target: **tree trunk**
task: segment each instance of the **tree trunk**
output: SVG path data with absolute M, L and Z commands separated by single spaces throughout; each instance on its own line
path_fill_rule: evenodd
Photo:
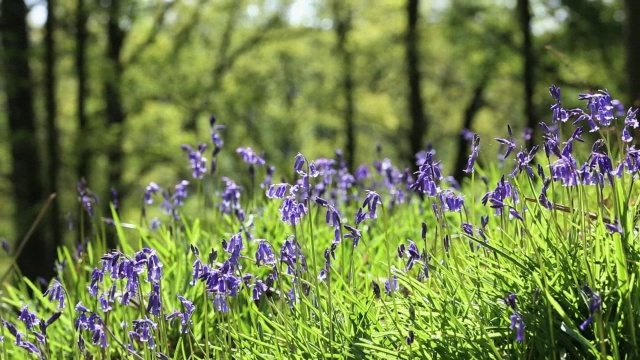
M 636 107 L 640 107 L 640 29 L 635 22 L 640 16 L 640 3 L 636 0 L 625 0 L 625 9 L 626 13 L 624 27 L 625 28 L 624 35 L 627 78 L 628 100 L 628 105 Z
M 90 174 L 90 166 L 91 154 L 87 138 L 89 137 L 88 122 L 86 111 L 87 87 L 86 56 L 87 32 L 87 13 L 85 7 L 85 0 L 77 0 L 77 5 L 75 23 L 76 32 L 75 37 L 76 44 L 75 53 L 75 68 L 77 79 L 77 97 L 76 108 L 78 123 L 76 146 L 77 161 L 76 166 L 76 180 L 78 181 L 83 177 L 88 179 Z
M 350 2 L 334 1 L 334 8 L 335 29 L 337 38 L 337 49 L 341 65 L 341 85 L 344 101 L 344 105 L 342 110 L 342 114 L 345 127 L 346 140 L 345 147 L 345 159 L 350 171 L 354 171 L 355 151 L 356 146 L 355 129 L 355 108 L 354 89 L 353 66 L 353 59 L 351 49 L 349 48 L 348 39 L 352 24 L 352 11 Z M 340 5 L 342 3 L 345 8 Z
M 417 23 L 419 15 L 419 0 L 408 0 L 406 9 L 407 13 L 407 28 L 405 38 L 406 57 L 407 65 L 407 75 L 409 90 L 408 104 L 411 121 L 410 133 L 409 134 L 410 152 L 406 157 L 414 170 L 417 168 L 415 161 L 415 154 L 423 149 L 423 140 L 428 130 L 429 120 L 425 113 L 421 85 L 421 76 L 419 64 L 420 59 L 418 46 L 419 42 L 419 35 L 417 29 Z
M 45 197 L 44 187 L 41 181 L 41 159 L 35 136 L 36 131 L 34 107 L 32 74 L 29 64 L 29 45 L 28 26 L 26 20 L 28 9 L 23 1 L 5 1 L 0 2 L 3 53 L 0 57 L 3 61 L 7 116 L 9 124 L 12 167 L 11 179 L 14 186 L 13 196 L 15 205 L 14 214 L 15 228 L 18 238 L 25 235 L 31 226 Z M 16 261 L 23 275 L 32 280 L 42 277 L 47 278 L 53 276 L 54 252 L 41 227 L 36 229 Z
M 54 32 L 56 24 L 55 11 L 55 0 L 47 0 L 47 20 L 45 24 L 45 72 L 44 76 L 45 92 L 46 121 L 47 135 L 47 168 L 46 172 L 48 179 L 48 193 L 56 193 L 58 189 L 58 172 L 60 168 L 59 140 L 59 134 L 56 123 L 57 108 L 56 103 L 56 89 L 55 66 L 56 61 Z M 56 247 L 62 244 L 62 235 L 60 223 L 61 222 L 59 201 L 52 201 L 50 212 L 50 230 L 52 246 Z
M 526 127 L 530 128 L 533 132 L 531 138 L 527 143 L 527 148 L 530 148 L 535 139 L 535 133 L 537 132 L 538 122 L 535 114 L 535 110 L 533 101 L 535 80 L 534 75 L 535 60 L 532 48 L 531 17 L 532 19 L 528 0 L 517 0 L 517 6 L 518 16 L 520 28 L 523 36 L 523 41 L 521 50 L 523 61 L 523 72 L 522 72 L 524 88 L 524 101 L 525 109 Z
M 120 29 L 119 25 L 120 17 L 120 0 L 112 0 L 108 11 L 107 34 L 107 55 L 109 70 L 106 75 L 105 82 L 105 93 L 107 124 L 111 136 L 109 145 L 108 158 L 108 185 L 118 191 L 123 197 L 124 189 L 122 183 L 123 159 L 124 158 L 122 149 L 123 135 L 123 129 L 125 121 L 125 115 L 122 104 L 121 81 L 123 68 L 120 57 L 125 35 L 124 31 Z M 105 215 L 110 217 L 110 212 L 106 212 Z

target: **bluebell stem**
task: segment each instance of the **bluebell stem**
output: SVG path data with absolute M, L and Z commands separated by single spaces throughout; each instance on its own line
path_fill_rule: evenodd
M 583 331 L 593 322 L 595 313 L 601 310 L 602 306 L 602 299 L 600 295 L 592 290 L 589 286 L 585 285 L 583 287 L 583 291 L 589 300 L 589 312 L 590 316 L 578 327 Z

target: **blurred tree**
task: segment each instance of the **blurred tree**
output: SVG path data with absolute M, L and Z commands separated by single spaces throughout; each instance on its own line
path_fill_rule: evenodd
M 640 107 L 640 27 L 635 23 L 640 17 L 640 1 L 634 0 L 625 0 L 624 40 L 625 46 L 626 74 L 627 90 L 627 103 L 635 107 Z
M 45 120 L 47 132 L 46 173 L 48 180 L 48 193 L 56 193 L 58 190 L 58 175 L 61 166 L 59 146 L 59 135 L 57 123 L 56 75 L 55 71 L 56 61 L 56 45 L 55 40 L 56 18 L 56 9 L 54 0 L 47 0 L 47 19 L 45 25 L 45 35 L 44 40 L 45 46 L 44 73 L 45 95 Z M 57 200 L 51 204 L 50 215 L 50 233 L 52 245 L 56 247 L 62 243 L 62 233 L 60 223 L 60 202 Z
M 538 120 L 535 113 L 534 99 L 535 85 L 535 76 L 534 72 L 535 62 L 535 57 L 532 43 L 531 20 L 530 4 L 528 0 L 518 0 L 517 3 L 518 20 L 520 29 L 522 36 L 521 52 L 522 56 L 522 78 L 524 90 L 524 107 L 525 111 L 526 127 L 536 132 L 538 127 Z M 531 140 L 527 141 L 527 147 L 530 148 L 535 137 L 532 134 Z
M 42 164 L 36 138 L 36 127 L 32 76 L 29 60 L 30 43 L 26 18 L 28 9 L 23 0 L 0 1 L 0 18 L 3 53 L 1 58 L 3 62 L 7 112 L 9 123 L 12 170 L 13 195 L 15 206 L 14 219 L 16 234 L 23 235 L 27 234 L 45 197 L 44 185 L 41 174 Z M 47 239 L 43 228 L 37 227 L 17 259 L 18 264 L 23 275 L 32 280 L 41 277 L 49 278 L 53 275 L 54 251 Z
M 75 42 L 74 65 L 75 74 L 77 82 L 76 108 L 77 124 L 77 132 L 75 144 L 76 164 L 76 169 L 75 180 L 78 181 L 82 178 L 88 178 L 90 173 L 90 167 L 92 155 L 88 139 L 89 135 L 88 120 L 86 106 L 88 95 L 88 83 L 86 57 L 87 37 L 88 39 L 87 26 L 88 17 L 85 7 L 85 0 L 77 0 L 75 15 Z
M 125 190 L 122 184 L 123 160 L 124 156 L 122 147 L 123 145 L 123 135 L 126 115 L 123 108 L 122 90 L 121 87 L 124 68 L 121 59 L 121 55 L 126 33 L 121 26 L 122 18 L 122 0 L 112 0 L 108 3 L 107 14 L 107 41 L 106 58 L 108 61 L 106 74 L 104 80 L 104 89 L 105 95 L 107 124 L 111 137 L 109 140 L 107 152 L 108 160 L 108 186 L 116 190 L 122 195 Z M 110 212 L 106 212 L 107 216 Z
M 356 167 L 355 160 L 356 139 L 355 132 L 355 120 L 354 75 L 352 49 L 350 48 L 349 37 L 352 25 L 352 6 L 350 1 L 338 0 L 334 0 L 332 5 L 334 25 L 333 26 L 336 37 L 336 52 L 340 62 L 341 93 L 343 98 L 342 113 L 346 136 L 345 151 L 345 159 L 352 172 Z
M 406 57 L 406 67 L 409 90 L 408 104 L 411 120 L 411 124 L 409 136 L 410 148 L 410 152 L 404 159 L 414 168 L 416 168 L 415 159 L 415 154 L 423 148 L 423 138 L 427 134 L 430 120 L 425 113 L 422 92 L 422 86 L 420 68 L 420 58 L 418 46 L 420 42 L 417 24 L 419 16 L 419 0 L 407 0 L 406 6 L 407 24 L 405 37 Z

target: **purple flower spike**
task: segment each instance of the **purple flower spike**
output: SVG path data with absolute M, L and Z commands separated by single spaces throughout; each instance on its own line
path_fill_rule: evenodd
M 271 247 L 266 240 L 260 240 L 256 254 L 256 265 L 260 266 L 263 264 L 268 265 L 272 265 L 276 263 L 275 257 Z
M 61 283 L 56 279 L 51 285 L 43 294 L 43 296 L 49 296 L 50 301 L 58 301 L 58 309 L 65 309 L 65 293 Z
M 206 149 L 207 145 L 205 144 L 200 144 L 197 150 L 195 150 L 190 146 L 185 144 L 180 147 L 186 152 L 187 152 L 190 164 L 193 172 L 192 175 L 194 179 L 202 179 L 206 173 L 207 159 L 202 155 Z
M 472 138 L 471 149 L 471 153 L 468 160 L 467 168 L 463 171 L 466 173 L 470 173 L 474 172 L 474 168 L 475 162 L 478 156 L 478 147 L 480 139 L 479 135 L 473 133 Z
M 263 165 L 265 164 L 265 160 L 260 156 L 256 154 L 254 150 L 249 147 L 240 147 L 236 149 L 236 153 L 240 154 L 245 162 L 252 165 Z
M 39 325 L 40 321 L 35 313 L 30 312 L 27 305 L 25 305 L 21 310 L 20 314 L 17 319 L 23 322 L 24 322 L 28 330 L 32 330 L 35 327 Z

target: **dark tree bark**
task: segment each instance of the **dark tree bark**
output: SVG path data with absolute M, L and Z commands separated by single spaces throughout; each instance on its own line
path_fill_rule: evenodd
M 14 188 L 13 196 L 15 205 L 14 214 L 16 234 L 20 237 L 26 234 L 37 216 L 39 207 L 45 199 L 45 193 L 40 172 L 42 165 L 39 151 L 35 137 L 36 130 L 34 108 L 33 85 L 31 69 L 29 65 L 29 45 L 28 26 L 26 20 L 28 9 L 23 1 L 5 1 L 0 2 L 0 18 L 3 53 L 0 57 L 4 67 L 4 83 L 7 101 L 6 106 L 9 125 L 11 154 L 13 168 L 11 178 Z M 23 275 L 32 280 L 42 277 L 49 278 L 53 276 L 54 252 L 42 229 L 38 226 L 16 261 Z
M 488 82 L 488 76 L 482 78 L 480 82 L 475 86 L 471 100 L 465 109 L 463 121 L 463 129 L 471 129 L 475 117 L 484 105 L 484 95 Z M 458 144 L 458 149 L 455 166 L 454 178 L 461 183 L 465 175 L 464 171 L 467 166 L 468 158 L 470 154 L 470 148 L 471 142 L 462 136 Z
M 109 186 L 115 189 L 124 197 L 124 189 L 122 185 L 123 157 L 122 145 L 123 139 L 123 129 L 125 121 L 125 115 L 122 102 L 121 82 L 123 71 L 123 67 L 121 61 L 121 52 L 125 36 L 125 32 L 119 26 L 121 0 L 111 0 L 110 6 L 108 10 L 107 35 L 107 51 L 106 56 L 108 60 L 109 70 L 106 75 L 104 87 L 106 106 L 107 125 L 112 136 L 110 140 L 108 155 L 108 182 Z M 105 215 L 110 216 L 109 211 Z
M 524 89 L 524 101 L 526 124 L 527 127 L 533 130 L 532 138 L 527 143 L 527 148 L 530 148 L 535 138 L 535 133 L 537 132 L 538 122 L 535 113 L 533 99 L 535 88 L 534 68 L 535 64 L 535 60 L 532 47 L 531 16 L 530 8 L 528 0 L 517 0 L 517 9 L 520 29 L 523 37 L 521 52 L 523 60 L 523 66 L 522 73 Z
M 55 11 L 55 0 L 47 0 L 47 20 L 45 24 L 45 72 L 44 76 L 45 92 L 46 124 L 47 132 L 47 165 L 46 172 L 48 179 L 48 193 L 56 193 L 58 188 L 58 172 L 60 168 L 59 135 L 56 122 L 57 115 L 55 66 L 56 62 L 55 45 L 55 36 L 54 36 L 56 24 Z M 52 246 L 56 247 L 62 244 L 62 233 L 60 223 L 61 222 L 59 201 L 52 201 L 50 212 L 50 234 L 52 242 Z
M 333 3 L 334 12 L 335 30 L 337 41 L 337 52 L 340 59 L 341 77 L 341 89 L 344 102 L 342 113 L 345 129 L 346 140 L 345 145 L 345 159 L 350 171 L 354 171 L 356 142 L 355 131 L 355 108 L 354 89 L 353 66 L 353 57 L 352 52 L 349 46 L 348 40 L 352 25 L 352 11 L 350 3 L 338 0 Z
M 75 68 L 77 79 L 77 99 L 76 106 L 78 125 L 76 145 L 77 162 L 76 169 L 76 180 L 83 178 L 89 178 L 90 173 L 91 153 L 88 143 L 89 132 L 88 125 L 88 120 L 86 112 L 86 100 L 88 96 L 86 62 L 87 28 L 87 13 L 85 7 L 85 0 L 77 0 L 77 4 L 75 22 L 75 40 L 76 44 L 75 51 Z
M 627 77 L 627 90 L 628 104 L 635 107 L 640 107 L 640 28 L 638 27 L 637 20 L 640 16 L 640 2 L 636 0 L 625 0 L 625 9 L 626 13 L 624 27 L 625 54 Z
M 415 154 L 423 148 L 423 140 L 428 131 L 429 120 L 425 112 L 421 86 L 420 58 L 418 46 L 419 42 L 419 35 L 417 29 L 419 14 L 419 0 L 408 0 L 406 8 L 407 13 L 407 27 L 405 37 L 405 44 L 407 67 L 406 66 L 409 91 L 408 104 L 411 121 L 409 137 L 410 148 L 406 158 L 409 162 L 414 170 L 417 168 L 415 161 Z

